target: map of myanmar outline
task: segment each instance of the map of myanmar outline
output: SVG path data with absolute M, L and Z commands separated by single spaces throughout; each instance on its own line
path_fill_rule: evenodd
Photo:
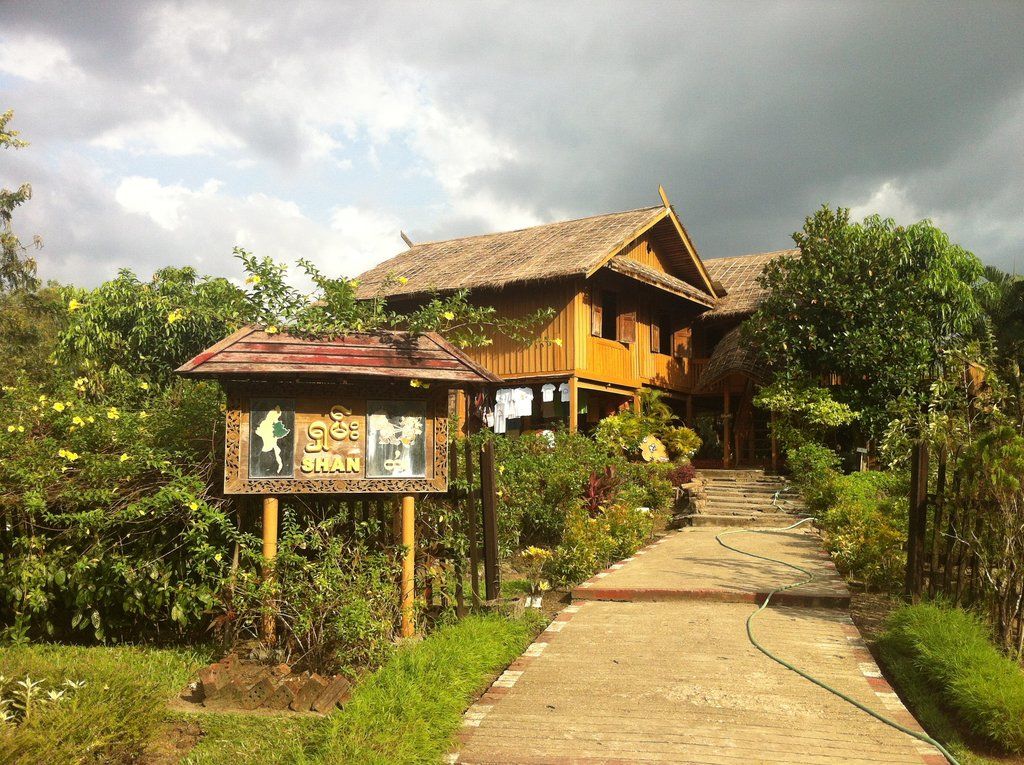
M 277 406 L 266 414 L 254 431 L 261 441 L 261 453 L 273 452 L 278 466 L 277 473 L 283 472 L 283 465 L 280 444 L 280 440 L 291 433 L 280 420 L 281 416 L 281 408 Z

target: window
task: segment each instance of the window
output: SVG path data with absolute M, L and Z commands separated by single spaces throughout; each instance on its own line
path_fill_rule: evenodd
M 660 312 L 653 316 L 651 324 L 651 352 L 670 356 L 673 352 L 673 339 L 671 313 L 665 312 Z
M 614 340 L 618 339 L 618 297 L 615 292 L 607 291 L 601 292 L 602 312 L 602 319 L 601 336 L 608 339 Z
M 592 322 L 591 333 L 595 336 L 613 340 L 618 339 L 618 301 L 616 292 L 602 290 L 593 295 L 591 300 Z

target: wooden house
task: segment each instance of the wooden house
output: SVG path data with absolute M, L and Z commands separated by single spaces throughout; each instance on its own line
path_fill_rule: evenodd
M 754 416 L 750 402 L 761 368 L 742 342 L 737 327 L 756 307 L 759 293 L 756 278 L 765 263 L 790 251 L 704 262 L 662 190 L 662 205 L 548 224 L 520 230 L 418 244 L 359 276 L 361 297 L 383 296 L 398 307 L 412 307 L 433 295 L 468 288 L 474 303 L 493 306 L 503 315 L 523 318 L 544 307 L 554 308 L 554 317 L 538 331 L 538 341 L 526 347 L 499 336 L 489 346 L 467 350 L 468 357 L 503 380 L 490 391 L 527 390 L 526 401 L 502 427 L 511 431 L 540 429 L 561 422 L 571 429 L 588 429 L 606 415 L 635 404 L 643 388 L 658 388 L 688 425 L 701 418 L 714 424 L 721 454 L 714 452 L 714 438 L 708 438 L 709 461 L 729 465 L 767 459 L 768 448 L 759 448 L 758 438 L 768 431 Z

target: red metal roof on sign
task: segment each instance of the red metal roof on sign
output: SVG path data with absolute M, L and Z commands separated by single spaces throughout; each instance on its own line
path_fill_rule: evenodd
M 179 374 L 198 377 L 311 377 L 315 378 L 346 377 L 383 377 L 397 379 L 417 379 L 463 383 L 499 382 L 498 378 L 469 359 L 466 355 L 435 333 L 413 334 L 400 332 L 352 334 L 327 340 L 302 338 L 284 333 L 271 334 L 248 326 L 199 354 L 175 371 Z

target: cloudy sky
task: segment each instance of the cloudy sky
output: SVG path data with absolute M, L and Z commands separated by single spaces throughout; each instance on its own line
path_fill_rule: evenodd
M 0 153 L 0 186 L 31 181 L 35 196 L 14 219 L 22 239 L 42 235 L 41 274 L 89 286 L 129 266 L 142 276 L 165 264 L 192 264 L 205 273 L 238 275 L 230 250 L 236 244 L 279 259 L 311 258 L 329 272 L 352 275 L 401 250 L 400 228 L 419 241 L 504 229 L 658 203 L 657 186 L 663 183 L 705 258 L 784 248 L 806 215 L 823 202 L 851 207 L 858 217 L 876 211 L 906 223 L 929 216 L 987 262 L 1024 271 L 1024 3 L 858 3 L 511 2 L 507 3 L 147 2 L 61 3 L 35 1 L 0 6 L 0 109 L 12 108 L 30 148 Z

